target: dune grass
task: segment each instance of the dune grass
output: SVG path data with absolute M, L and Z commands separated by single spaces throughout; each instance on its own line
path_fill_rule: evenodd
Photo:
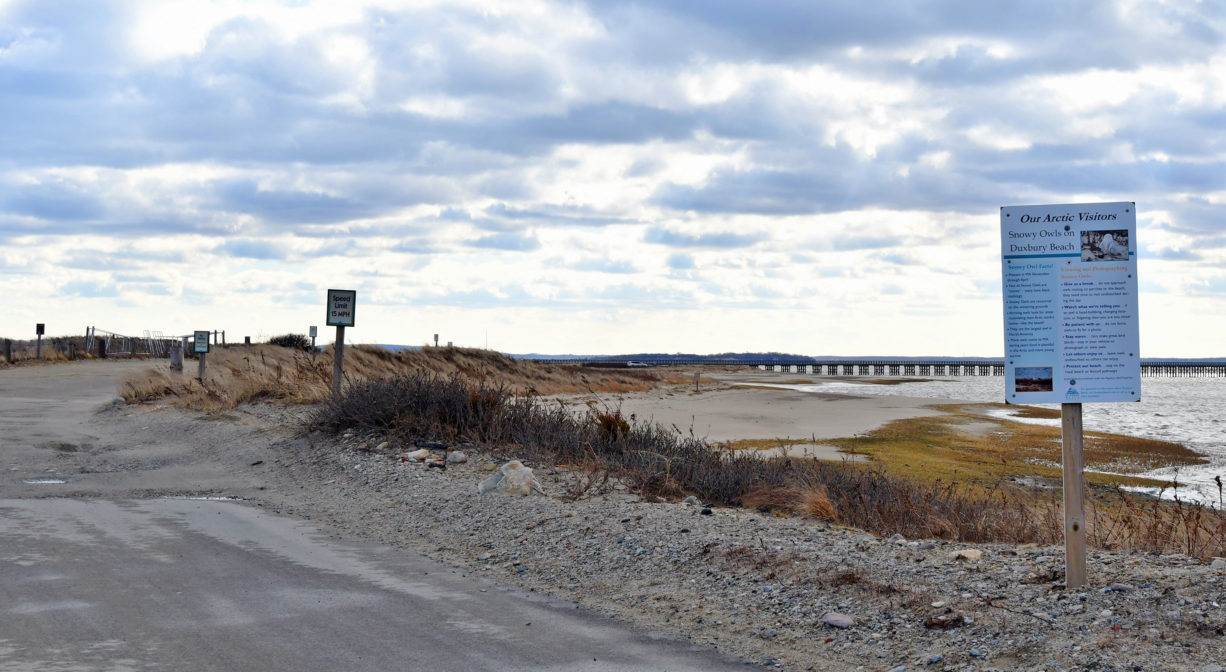
M 207 355 L 205 380 L 196 380 L 197 364 L 193 359 L 185 362 L 184 372 L 172 372 L 164 361 L 159 361 L 146 372 L 129 377 L 121 386 L 121 395 L 129 403 L 141 403 L 169 399 L 182 406 L 224 411 L 241 403 L 262 400 L 304 404 L 321 402 L 330 396 L 334 354 L 331 348 L 315 352 L 264 344 L 216 349 Z M 639 392 L 668 381 L 654 370 L 591 369 L 573 365 L 552 365 L 512 359 L 492 351 L 450 347 L 394 352 L 371 346 L 347 347 L 344 354 L 345 387 L 367 380 L 388 378 L 419 372 L 448 376 L 452 374 L 504 388 L 512 394 L 567 394 L 583 392 Z

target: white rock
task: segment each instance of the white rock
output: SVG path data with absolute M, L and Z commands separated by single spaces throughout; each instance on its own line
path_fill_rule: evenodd
M 453 451 L 449 453 L 448 452 L 446 460 L 448 464 L 462 464 L 468 461 L 467 455 L 461 451 Z
M 498 492 L 509 495 L 526 496 L 534 493 L 544 495 L 544 490 L 533 474 L 532 469 L 525 466 L 518 460 L 512 460 L 499 467 L 498 472 L 483 481 L 478 487 L 478 492 L 482 494 L 489 492 Z
M 1226 569 L 1226 558 L 1214 557 L 1210 565 L 1210 568 L 1218 570 L 1222 570 Z
M 838 628 L 844 629 L 849 628 L 855 625 L 854 619 L 849 616 L 836 612 L 831 611 L 826 613 L 822 616 L 823 623 Z
M 951 554 L 950 559 L 956 561 L 977 561 L 981 559 L 983 555 L 983 551 L 976 549 L 962 549 Z
M 411 460 L 422 460 L 431 456 L 432 455 L 431 451 L 424 449 L 421 449 L 409 452 L 400 456 Z

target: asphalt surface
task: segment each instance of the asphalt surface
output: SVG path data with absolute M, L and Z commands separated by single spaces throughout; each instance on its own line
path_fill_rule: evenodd
M 186 443 L 191 431 L 162 429 L 153 441 L 140 435 L 152 422 L 107 416 L 120 378 L 132 367 L 99 364 L 0 370 L 0 623 L 1 671 L 154 670 L 244 670 L 308 672 L 318 670 L 578 670 L 740 670 L 744 665 L 688 643 L 640 633 L 569 604 L 498 585 L 403 550 L 371 544 L 310 521 L 275 515 L 238 501 L 176 495 L 166 485 L 171 478 L 193 479 L 191 449 L 176 450 L 175 435 Z M 215 449 L 201 467 L 206 482 L 216 486 L 227 458 Z M 123 451 L 140 451 L 112 471 L 95 468 Z M 139 488 L 144 474 L 160 482 L 157 490 Z M 246 475 L 236 486 L 254 487 Z

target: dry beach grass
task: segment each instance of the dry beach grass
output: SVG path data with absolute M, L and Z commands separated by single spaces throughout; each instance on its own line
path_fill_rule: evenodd
M 564 464 L 585 471 L 587 486 L 616 477 L 650 500 L 678 500 L 691 494 L 712 505 L 744 507 L 781 516 L 796 516 L 848 525 L 877 534 L 974 542 L 1057 543 L 1063 536 L 1059 484 L 1059 430 L 990 417 L 982 407 L 945 405 L 923 417 L 897 419 L 862 435 L 821 440 L 867 460 L 836 462 L 784 457 L 763 460 L 678 427 L 623 415 L 619 399 L 677 397 L 700 406 L 707 397 L 692 391 L 694 372 L 668 369 L 626 370 L 550 365 L 512 359 L 487 351 L 444 347 L 394 353 L 379 348 L 355 347 L 346 352 L 347 393 L 337 402 L 328 401 L 332 356 L 267 345 L 220 350 L 210 355 L 205 382 L 161 368 L 125 381 L 122 394 L 129 403 L 169 398 L 176 405 L 217 411 L 259 399 L 320 406 L 314 425 L 335 432 L 379 432 L 406 446 L 417 440 L 468 441 L 539 464 Z M 1185 553 L 1199 557 L 1226 556 L 1226 521 L 1221 512 L 1185 502 L 1162 501 L 1123 493 L 1119 485 L 1165 485 L 1131 475 L 1161 464 L 1189 464 L 1201 459 L 1178 444 L 1091 433 L 1086 442 L 1091 500 L 1087 502 L 1090 542 L 1100 548 Z M 769 398 L 780 390 L 743 390 L 707 379 L 704 385 L 734 399 Z M 730 447 L 781 448 L 798 439 L 782 438 L 733 441 Z M 542 395 L 587 397 L 579 411 Z
M 207 355 L 205 380 L 201 381 L 192 376 L 196 369 L 193 362 L 186 363 L 183 375 L 162 366 L 150 369 L 147 373 L 130 377 L 123 385 L 120 393 L 129 404 L 171 397 L 180 406 L 216 410 L 228 409 L 249 401 L 268 400 L 307 404 L 321 401 L 329 397 L 334 353 L 330 348 L 315 352 L 264 344 L 255 346 L 218 349 Z M 346 347 L 344 358 L 347 385 L 373 379 L 384 379 L 419 372 L 448 376 L 456 375 L 522 394 L 560 394 L 591 391 L 614 392 L 638 392 L 667 381 L 656 372 L 643 370 L 592 369 L 563 365 L 545 365 L 508 358 L 491 351 L 450 347 L 392 352 L 377 346 Z

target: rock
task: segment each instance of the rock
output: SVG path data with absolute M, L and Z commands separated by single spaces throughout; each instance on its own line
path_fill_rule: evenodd
M 419 449 L 419 450 L 408 452 L 401 455 L 401 457 L 411 460 L 422 460 L 431 456 L 432 454 L 429 450 L 423 449 Z
M 1114 583 L 1107 588 L 1111 592 L 1129 592 L 1133 590 L 1133 586 L 1128 584 L 1120 583 Z
M 927 664 L 932 665 L 938 664 L 943 661 L 943 655 L 934 655 L 928 659 Z
M 693 496 L 687 496 L 682 502 L 683 505 L 688 506 L 701 506 L 701 501 L 697 497 Z
M 962 549 L 951 554 L 950 558 L 954 561 L 977 561 L 983 558 L 983 551 L 976 549 Z
M 905 665 L 902 665 L 889 669 L 888 672 L 906 672 L 907 669 Z
M 436 450 L 446 450 L 449 446 L 445 443 L 434 441 L 419 441 L 416 445 L 420 448 Z
M 535 493 L 545 495 L 543 489 L 533 474 L 532 469 L 525 466 L 518 460 L 512 460 L 499 467 L 496 473 L 482 482 L 478 487 L 478 493 L 495 492 L 516 496 L 526 496 Z
M 712 509 L 708 507 L 705 507 L 701 509 L 700 514 L 703 515 L 712 515 Z
M 462 464 L 468 461 L 467 455 L 461 451 L 452 451 L 447 454 L 446 461 L 449 464 Z
M 385 441 L 380 443 L 376 446 L 374 450 L 378 452 L 382 452 L 385 451 L 390 450 L 391 445 L 389 441 Z
M 1221 570 L 1226 570 L 1226 558 L 1214 557 L 1210 565 L 1210 569 Z
M 838 628 L 843 629 L 849 628 L 855 625 L 854 619 L 849 616 L 836 612 L 831 611 L 826 613 L 822 617 L 822 621 L 827 625 Z
M 926 540 L 917 544 L 917 549 L 922 551 L 929 550 L 933 548 L 937 545 L 935 541 L 930 540 Z
M 903 535 L 899 534 L 895 534 L 888 539 L 888 542 L 897 545 L 905 545 L 907 541 Z

